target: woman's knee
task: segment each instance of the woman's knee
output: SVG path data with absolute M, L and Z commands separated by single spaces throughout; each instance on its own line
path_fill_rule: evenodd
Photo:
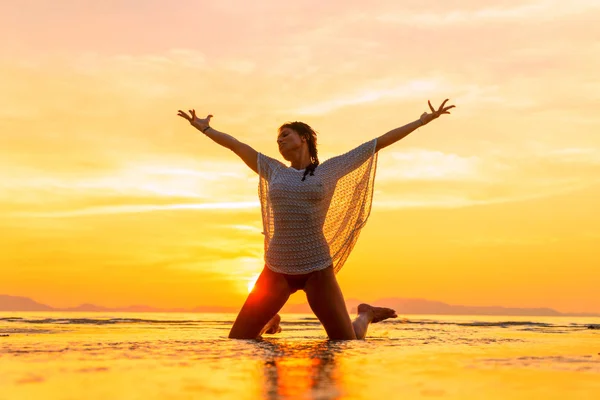
M 307 283 L 306 289 L 307 297 L 310 307 L 323 325 L 330 339 L 347 340 L 356 338 L 352 324 L 346 308 L 345 302 L 332 268 L 331 269 L 319 271 L 317 275 L 313 276 Z
M 273 316 L 277 314 L 281 308 L 286 302 L 290 295 L 290 290 L 284 278 L 278 274 L 265 268 L 258 279 L 253 290 L 248 296 L 233 325 L 229 335 L 230 338 L 243 339 L 254 339 L 258 337 L 263 328 Z

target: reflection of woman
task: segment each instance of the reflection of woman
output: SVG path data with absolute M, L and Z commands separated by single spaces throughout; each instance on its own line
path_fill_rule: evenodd
M 327 394 L 326 398 L 338 398 L 341 391 L 335 356 L 343 351 L 339 342 L 325 341 L 313 341 L 305 342 L 301 345 L 291 342 L 263 341 L 259 349 L 263 350 L 264 366 L 263 372 L 265 380 L 263 390 L 266 399 L 270 399 L 311 397 L 322 398 Z
M 280 153 L 292 166 L 286 165 L 255 150 L 229 135 L 213 129 L 209 124 L 212 114 L 204 119 L 197 118 L 194 110 L 190 110 L 190 115 L 180 110 L 178 115 L 188 120 L 191 124 L 217 143 L 232 150 L 253 170 L 259 174 L 259 190 L 265 239 L 265 267 L 242 308 L 230 332 L 230 338 L 258 338 L 263 333 L 273 333 L 279 330 L 279 311 L 291 294 L 298 290 L 305 290 L 311 308 L 323 325 L 330 339 L 364 339 L 369 324 L 397 316 L 393 310 L 361 304 L 358 308 L 358 317 L 352 322 L 347 312 L 343 296 L 335 276 L 346 260 L 367 220 L 370 210 L 378 151 L 401 139 L 419 127 L 428 123 L 442 114 L 448 114 L 452 106 L 445 107 L 446 99 L 437 111 L 428 103 L 432 113 L 423 113 L 418 120 L 397 128 L 350 151 L 320 164 L 318 158 L 316 132 L 303 122 L 287 123 L 280 127 L 277 140 Z

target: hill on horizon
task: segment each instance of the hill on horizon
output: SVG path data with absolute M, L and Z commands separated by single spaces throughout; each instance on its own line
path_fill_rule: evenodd
M 386 298 L 374 301 L 373 305 L 393 308 L 399 314 L 466 315 L 531 316 L 585 316 L 596 317 L 600 314 L 590 313 L 562 313 L 550 308 L 513 308 L 498 306 L 475 306 L 453 305 L 441 302 L 422 299 Z M 64 308 L 57 308 L 40 303 L 30 298 L 17 296 L 0 295 L 0 312 L 5 311 L 15 312 L 22 311 L 98 312 L 188 312 L 209 313 L 213 312 L 226 313 L 239 311 L 239 307 L 207 306 L 198 306 L 190 309 L 178 308 L 165 309 L 143 305 L 133 305 L 125 307 L 110 308 L 91 304 L 82 304 L 76 307 Z M 288 304 L 282 309 L 282 313 L 312 313 L 308 304 Z M 347 299 L 346 304 L 349 312 L 354 314 L 360 301 L 356 299 Z

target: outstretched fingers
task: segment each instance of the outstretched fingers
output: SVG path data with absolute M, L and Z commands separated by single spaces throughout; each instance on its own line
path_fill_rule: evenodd
M 449 101 L 449 99 L 445 99 L 438 109 L 436 111 L 434 108 L 429 100 L 428 99 L 428 104 L 431 111 L 432 117 L 434 119 L 438 117 L 442 114 L 450 114 L 449 110 L 455 107 L 455 105 L 447 106 L 446 108 L 445 104 Z
M 202 120 L 199 120 L 196 114 L 196 113 L 195 109 L 189 109 L 187 113 L 181 110 L 178 110 L 178 114 L 177 115 L 183 118 L 184 118 L 190 122 L 193 122 L 197 120 L 202 121 L 206 121 L 206 123 L 210 123 L 210 119 L 214 116 L 211 114 L 207 115 L 206 119 Z
M 441 109 L 441 110 L 440 114 L 449 114 L 451 113 L 447 110 L 449 110 L 455 107 L 455 105 L 453 105 L 446 107 Z
M 448 110 L 455 107 L 454 105 L 448 106 L 449 107 L 444 107 L 445 105 L 449 100 L 450 99 L 445 99 L 443 103 L 441 105 L 438 110 L 438 114 L 450 114 L 450 112 L 448 112 Z
M 178 110 L 178 114 L 177 115 L 181 117 L 187 119 L 185 120 L 191 121 L 192 119 L 188 114 L 181 110 Z
M 449 99 L 445 99 L 438 109 L 438 113 L 441 113 L 444 107 L 444 106 Z

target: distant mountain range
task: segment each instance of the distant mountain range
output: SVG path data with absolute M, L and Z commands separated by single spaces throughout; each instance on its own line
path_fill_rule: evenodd
M 376 301 L 370 304 L 394 308 L 399 315 L 412 314 L 457 315 L 491 315 L 514 316 L 585 316 L 596 317 L 600 316 L 596 313 L 562 313 L 550 308 L 512 308 L 497 306 L 474 306 L 452 305 L 441 302 L 419 299 L 385 298 Z M 74 312 L 175 312 L 222 313 L 237 312 L 240 307 L 200 306 L 190 309 L 178 308 L 164 309 L 142 305 L 134 305 L 126 307 L 109 308 L 90 304 L 84 304 L 71 308 L 57 308 L 39 303 L 29 298 L 5 295 L 0 295 L 0 311 L 51 311 Z M 291 304 L 284 307 L 282 313 L 311 313 L 310 307 L 306 304 Z M 349 298 L 346 302 L 349 311 L 354 314 L 358 305 L 361 301 Z

